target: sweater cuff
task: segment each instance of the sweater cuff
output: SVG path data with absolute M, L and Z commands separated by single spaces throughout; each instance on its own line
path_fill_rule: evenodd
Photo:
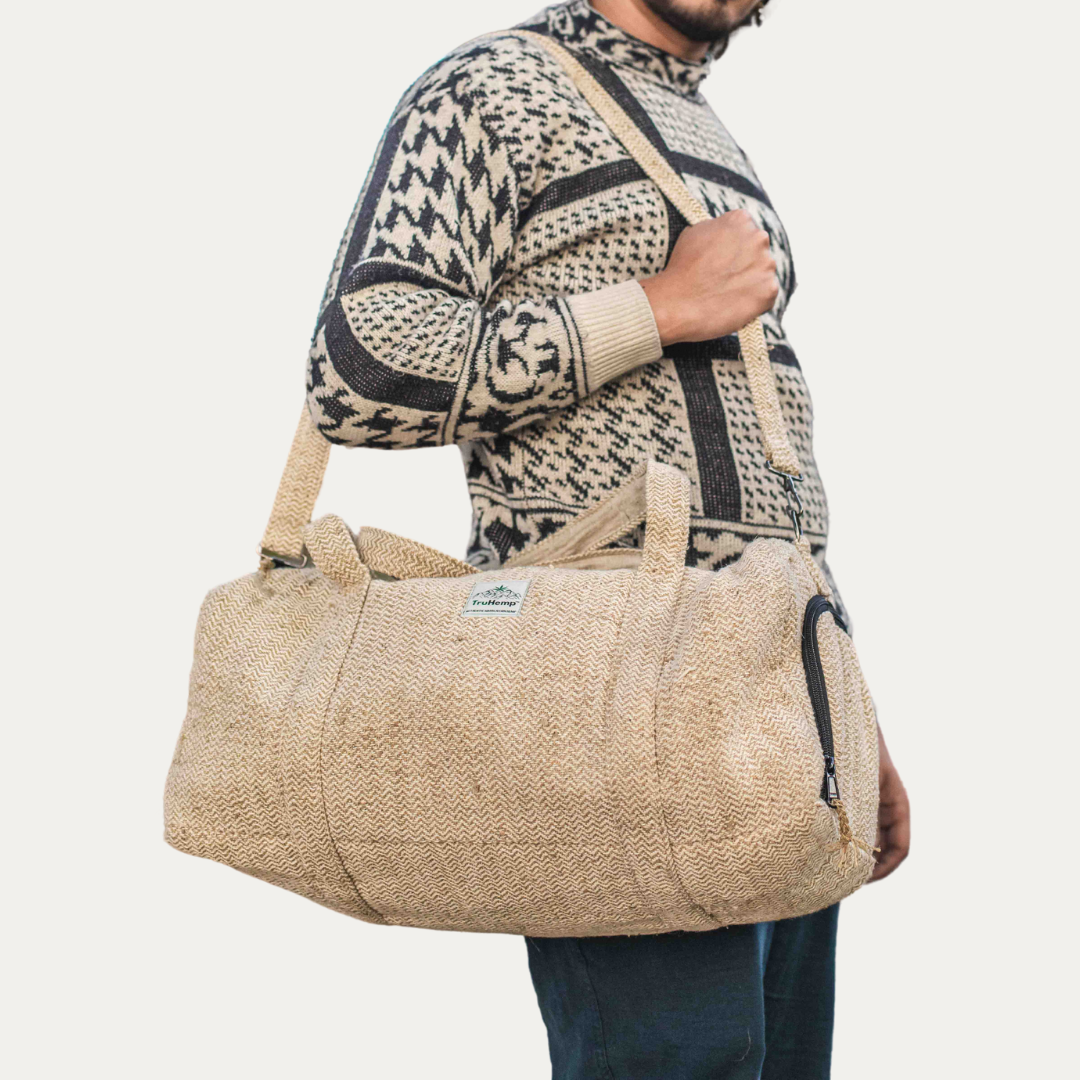
M 589 293 L 566 298 L 568 305 L 583 342 L 585 376 L 590 393 L 605 383 L 634 368 L 661 358 L 662 348 L 656 323 L 646 294 L 637 280 L 630 280 Z

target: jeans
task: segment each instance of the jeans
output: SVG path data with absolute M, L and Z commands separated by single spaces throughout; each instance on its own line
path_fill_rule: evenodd
M 526 939 L 530 969 L 547 1032 L 555 1080 L 826 1080 L 830 1075 L 838 905 L 810 915 L 784 921 L 706 931 L 634 937 Z

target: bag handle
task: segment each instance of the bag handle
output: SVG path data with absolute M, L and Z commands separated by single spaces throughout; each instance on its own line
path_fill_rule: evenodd
M 609 545 L 645 522 L 646 531 L 640 566 L 645 570 L 672 571 L 683 567 L 689 539 L 690 501 L 690 483 L 682 470 L 651 460 L 635 468 L 629 480 L 546 538 L 502 563 L 505 568 L 554 564 L 608 550 Z
M 355 547 L 362 563 L 375 573 L 396 579 L 469 576 L 479 572 L 478 568 L 420 543 L 377 528 L 364 526 L 356 536 Z
M 691 508 L 689 479 L 681 470 L 652 460 L 637 466 L 629 480 L 542 541 L 505 561 L 498 569 L 507 570 L 541 565 L 556 566 L 591 558 L 599 561 L 602 568 L 633 568 L 649 572 L 672 573 L 685 566 Z M 374 528 L 362 527 L 353 542 L 351 534 L 343 533 L 340 519 L 330 515 L 304 530 L 306 545 L 318 567 L 325 570 L 326 554 L 312 546 L 313 530 L 333 521 L 336 536 L 348 535 L 353 556 L 374 575 L 398 580 L 437 577 L 464 577 L 479 573 L 479 569 L 417 542 Z M 643 549 L 618 549 L 607 546 L 644 522 L 646 527 Z
M 328 459 L 330 444 L 317 430 L 305 402 L 261 546 L 261 566 L 266 569 L 276 564 L 297 567 L 309 564 L 303 541 L 303 530 L 311 520 Z M 515 30 L 514 35 L 537 43 L 561 64 L 578 89 L 636 162 L 691 225 L 711 217 L 689 190 L 681 178 L 615 100 L 570 52 L 549 38 L 531 31 Z M 787 436 L 777 390 L 760 319 L 754 320 L 738 332 L 739 341 L 768 467 L 782 477 L 797 538 L 801 538 L 801 503 L 795 485 L 801 481 L 801 464 Z M 641 498 L 641 493 L 626 496 L 619 506 L 625 508 Z M 640 517 L 618 536 L 641 523 Z M 510 559 L 506 565 L 525 565 Z M 573 523 L 562 528 L 559 534 L 572 527 Z

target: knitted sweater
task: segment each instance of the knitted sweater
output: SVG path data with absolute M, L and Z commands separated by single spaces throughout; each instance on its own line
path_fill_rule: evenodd
M 660 272 L 685 221 L 628 155 L 553 58 L 535 44 L 505 34 L 465 44 L 428 71 L 406 93 L 390 120 L 338 251 L 310 351 L 307 398 L 318 427 L 332 442 L 385 449 L 460 444 L 473 508 L 469 561 L 488 567 L 544 537 L 624 481 L 638 462 L 650 457 L 683 469 L 693 481 L 692 530 L 686 563 L 714 569 L 734 559 L 755 536 L 791 536 L 782 483 L 767 470 L 736 336 L 663 348 L 640 279 Z M 769 235 L 780 282 L 779 298 L 763 320 L 787 425 L 803 466 L 804 529 L 822 561 L 827 531 L 827 506 L 811 450 L 811 399 L 780 322 L 796 282 L 785 231 L 749 161 L 698 91 L 711 62 L 686 62 L 627 35 L 579 0 L 549 6 L 523 26 L 552 36 L 572 51 L 624 108 L 714 215 L 744 207 Z

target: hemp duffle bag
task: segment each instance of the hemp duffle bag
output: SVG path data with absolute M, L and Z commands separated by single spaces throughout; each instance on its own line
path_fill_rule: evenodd
M 689 479 L 675 467 L 645 462 L 623 487 L 497 570 L 483 571 L 424 546 L 369 527 L 355 534 L 335 515 L 309 523 L 330 448 L 303 411 L 273 511 L 258 572 L 212 590 L 198 620 L 189 705 L 166 786 L 166 839 L 182 851 L 219 861 L 365 921 L 432 928 L 552 936 L 660 933 L 787 918 L 823 908 L 856 890 L 870 875 L 877 814 L 877 742 L 874 710 L 855 651 L 799 525 L 799 461 L 788 441 L 761 327 L 756 321 L 739 334 L 764 454 L 791 499 L 794 540 L 755 539 L 738 560 L 717 572 L 685 567 L 691 507 Z M 690 222 L 705 216 L 680 179 L 596 83 L 553 43 L 540 39 L 565 65 L 595 108 Z M 611 545 L 644 522 L 641 550 Z

